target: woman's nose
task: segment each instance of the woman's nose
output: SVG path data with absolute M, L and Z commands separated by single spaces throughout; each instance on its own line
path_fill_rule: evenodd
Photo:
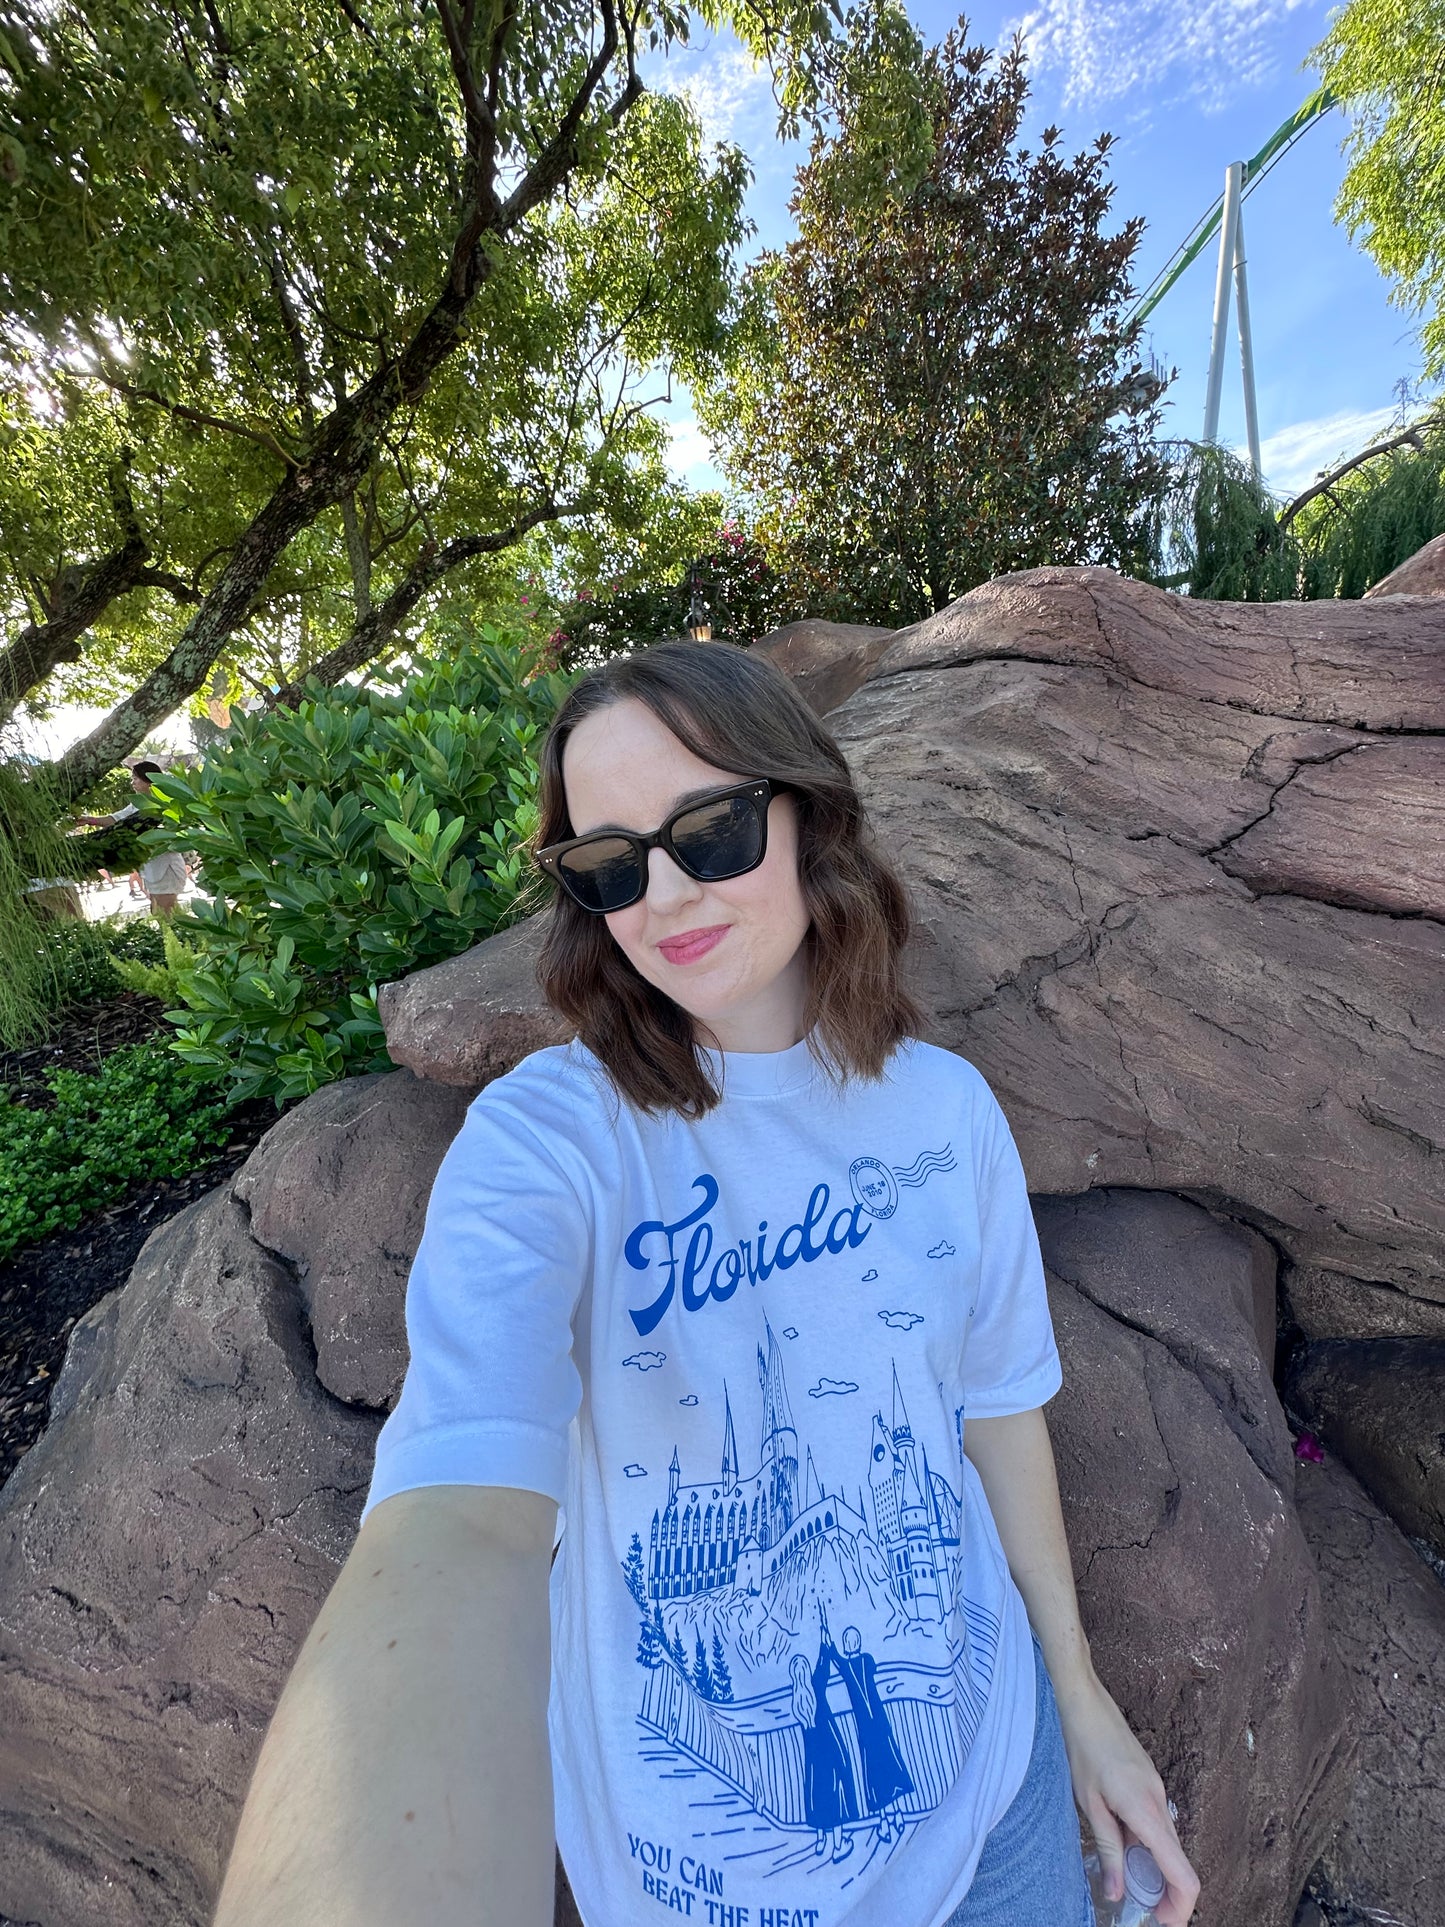
M 658 914 L 668 914 L 701 896 L 701 886 L 684 872 L 662 848 L 654 848 L 648 853 L 649 867 L 647 902 L 649 909 Z

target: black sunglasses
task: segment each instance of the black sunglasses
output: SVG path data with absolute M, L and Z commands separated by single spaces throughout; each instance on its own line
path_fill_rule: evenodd
M 713 792 L 680 806 L 652 834 L 604 829 L 547 846 L 536 853 L 537 864 L 555 878 L 581 908 L 595 914 L 606 914 L 629 907 L 646 895 L 649 880 L 648 853 L 658 846 L 692 879 L 708 883 L 744 875 L 762 863 L 766 851 L 768 806 L 774 791 L 769 781 L 760 779 Z

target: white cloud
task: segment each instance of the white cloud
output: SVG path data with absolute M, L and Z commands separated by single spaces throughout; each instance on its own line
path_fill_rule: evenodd
M 668 446 L 665 459 L 673 475 L 696 489 L 716 489 L 722 485 L 712 449 L 695 417 L 690 416 L 666 423 Z
M 1039 71 L 1063 70 L 1063 101 L 1070 106 L 1094 106 L 1124 99 L 1139 90 L 1195 101 L 1214 110 L 1244 90 L 1263 84 L 1279 73 L 1285 55 L 1274 28 L 1309 0 L 1045 0 L 1005 27 L 1001 40 L 1016 28 L 1025 35 L 1032 65 Z
M 775 116 L 771 76 L 765 68 L 756 68 L 746 50 L 729 36 L 698 47 L 673 48 L 649 81 L 660 90 L 687 98 L 702 124 L 705 139 L 714 142 L 739 141 L 744 146 L 743 129 L 756 133 L 760 115 L 767 131 L 771 132 Z
M 1318 474 L 1357 453 L 1387 432 L 1397 415 L 1393 407 L 1371 410 L 1339 411 L 1328 416 L 1296 423 L 1265 438 L 1261 445 L 1261 465 L 1266 482 L 1278 494 L 1290 498 L 1309 486 Z

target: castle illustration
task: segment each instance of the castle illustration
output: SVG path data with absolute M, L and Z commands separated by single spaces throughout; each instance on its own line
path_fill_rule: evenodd
M 647 1573 L 647 1597 L 657 1604 L 688 1600 L 734 1585 L 755 1596 L 820 1539 L 868 1535 L 886 1560 L 892 1593 L 903 1615 L 914 1621 L 944 1623 L 952 1611 L 961 1526 L 960 1503 L 944 1477 L 930 1469 L 926 1449 L 915 1440 L 894 1369 L 891 1422 L 874 1414 L 866 1496 L 860 1485 L 856 1505 L 839 1491 L 825 1491 L 808 1448 L 803 1454 L 791 1413 L 780 1351 L 770 1326 L 765 1326 L 767 1349 L 757 1350 L 762 1402 L 758 1468 L 746 1476 L 741 1469 L 730 1402 L 726 1395 L 722 1455 L 718 1473 L 696 1481 L 685 1478 L 674 1446 L 666 1505 L 652 1514 Z

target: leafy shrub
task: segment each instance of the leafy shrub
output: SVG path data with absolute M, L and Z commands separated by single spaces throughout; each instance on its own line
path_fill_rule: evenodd
M 491 630 L 484 642 L 451 661 L 422 663 L 405 683 L 313 690 L 297 708 L 235 717 L 225 741 L 188 777 L 167 773 L 156 845 L 194 849 L 201 858 L 203 887 L 211 898 L 180 918 L 177 928 L 201 958 L 174 973 L 182 1006 L 166 1013 L 179 1028 L 174 1048 L 194 1066 L 230 1075 L 234 1097 L 270 1094 L 280 1103 L 346 1074 L 390 1067 L 375 1004 L 375 986 L 463 951 L 510 920 L 530 873 L 522 846 L 536 825 L 534 743 L 567 686 L 558 675 L 531 675 Z
M 43 964 L 47 1012 L 54 1014 L 79 1005 L 115 997 L 118 985 L 111 960 L 131 960 L 142 965 L 162 963 L 164 957 L 162 933 L 155 920 L 145 915 L 126 918 L 113 917 L 92 922 L 74 919 L 34 924 L 29 938 Z
M 43 1075 L 55 1099 L 52 1107 L 34 1109 L 19 1105 L 0 1087 L 0 1136 L 6 1148 L 0 1167 L 0 1260 L 61 1228 L 72 1228 L 88 1213 L 112 1201 L 137 1181 L 181 1174 L 200 1165 L 224 1146 L 231 1134 L 230 1105 L 213 1080 L 196 1077 L 161 1038 L 111 1052 L 95 1074 L 54 1068 Z
M 182 995 L 181 976 L 202 961 L 203 954 L 200 949 L 185 945 L 167 920 L 160 925 L 162 956 L 157 962 L 150 952 L 143 958 L 112 953 L 109 958 L 112 974 L 125 988 L 167 1003 L 176 1003 Z

